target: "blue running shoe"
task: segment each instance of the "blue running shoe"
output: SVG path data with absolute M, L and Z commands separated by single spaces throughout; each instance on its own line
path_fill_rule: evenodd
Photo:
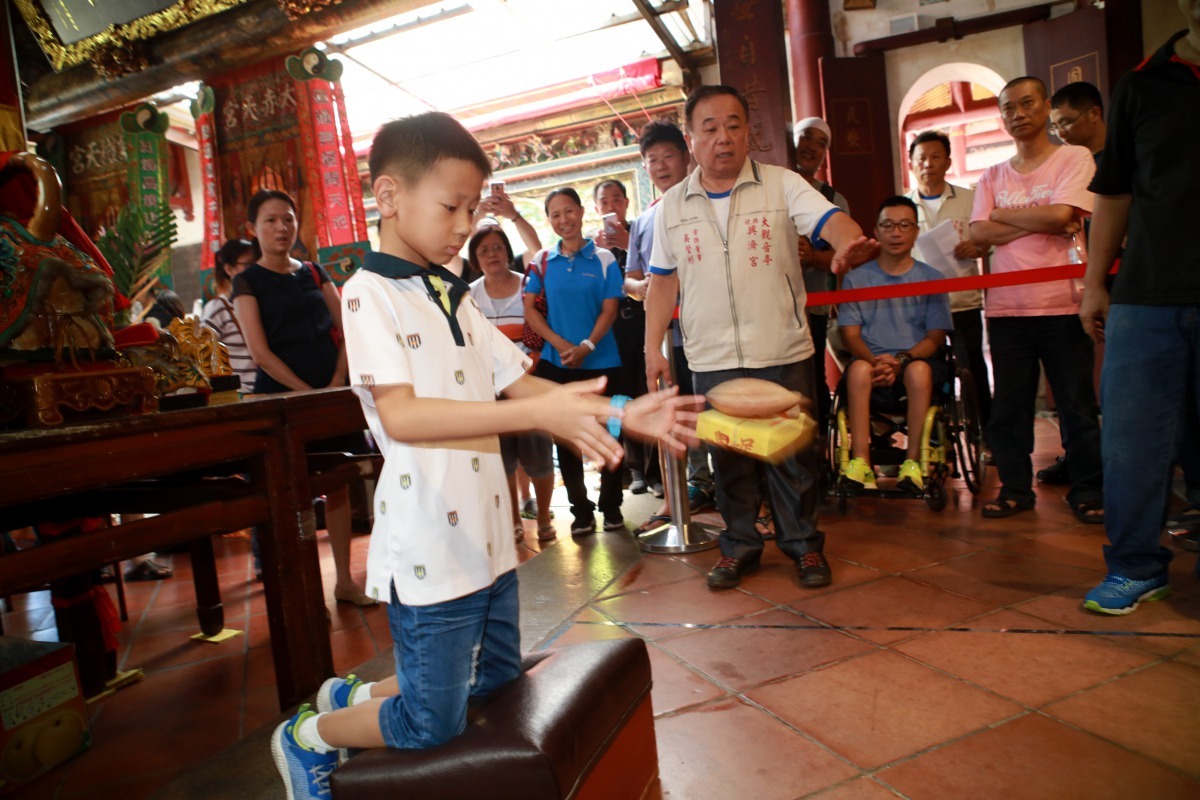
M 349 674 L 345 679 L 334 677 L 324 681 L 318 692 L 316 699 L 318 713 L 323 713 L 342 709 L 349 706 L 353 692 L 358 687 L 363 685 L 363 681 L 353 674 Z
M 319 689 L 316 700 L 318 712 L 328 712 L 343 709 L 350 706 L 354 690 L 363 685 L 363 681 L 353 674 L 349 674 L 345 679 L 335 677 L 327 679 Z M 338 752 L 340 762 L 344 763 L 352 754 L 347 748 L 339 748 Z
M 1111 615 L 1125 615 L 1135 611 L 1141 601 L 1157 601 L 1170 595 L 1171 588 L 1165 575 L 1149 580 L 1133 580 L 1110 572 L 1102 583 L 1087 593 L 1083 605 L 1088 610 Z
M 271 741 L 272 752 L 276 766 L 283 780 L 288 800 L 314 800 L 331 797 L 330 777 L 338 763 L 338 754 L 335 750 L 325 754 L 320 754 L 300 743 L 295 737 L 296 728 L 306 719 L 315 715 L 308 704 L 303 704 L 293 718 L 282 723 L 276 728 Z

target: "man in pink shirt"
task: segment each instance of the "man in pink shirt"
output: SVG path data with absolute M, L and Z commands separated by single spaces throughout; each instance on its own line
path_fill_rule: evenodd
M 984 517 L 1006 517 L 1035 507 L 1032 479 L 1033 424 L 1040 372 L 1043 367 L 1056 401 L 1070 459 L 1068 502 L 1080 522 L 1103 523 L 1102 475 L 1098 410 L 1093 381 L 1093 346 L 1078 320 L 1079 297 L 1074 281 L 1055 281 L 989 289 L 985 309 L 996 385 L 987 436 L 1002 485 L 998 498 L 983 505 Z M 1050 107 L 1043 81 L 1026 76 L 1009 82 L 1000 93 L 999 104 L 1005 128 L 1015 141 L 1018 153 L 1010 160 L 987 169 L 976 189 L 970 227 L 973 242 L 995 248 L 991 263 L 992 273 L 1027 271 L 1085 260 L 1081 220 L 1091 212 L 1093 197 L 1087 188 L 1096 168 L 1087 147 L 1054 145 L 1048 134 Z

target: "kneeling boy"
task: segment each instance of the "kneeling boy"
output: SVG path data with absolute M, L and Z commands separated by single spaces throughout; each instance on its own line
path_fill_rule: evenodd
M 557 438 L 575 443 L 593 461 L 617 464 L 622 452 L 614 437 L 621 429 L 681 450 L 694 429 L 695 414 L 680 409 L 697 404 L 663 391 L 620 405 L 602 396 L 603 379 L 560 386 L 525 374 L 529 359 L 483 316 L 464 283 L 442 266 L 460 251 L 472 231 L 472 217 L 490 168 L 486 154 L 466 130 L 447 114 L 429 113 L 388 123 L 376 134 L 368 163 L 381 218 L 381 252 L 370 254 L 343 290 L 343 318 L 351 382 L 386 461 L 375 494 L 375 523 L 367 562 L 367 592 L 387 604 L 396 660 L 396 676 L 374 684 L 331 677 L 320 689 L 317 714 L 305 706 L 275 730 L 271 747 L 289 799 L 327 797 L 339 749 L 388 747 L 410 749 L 433 747 L 464 731 L 468 698 L 482 697 L 519 675 L 518 597 L 510 503 L 497 435 L 525 430 L 532 419 Z
M 866 488 L 876 488 L 875 475 L 870 462 L 870 404 L 872 396 L 881 402 L 897 402 L 907 397 L 907 454 L 898 474 L 897 488 L 913 491 L 923 490 L 923 476 L 919 459 L 920 435 L 931 400 L 934 383 L 946 380 L 944 361 L 933 360 L 953 324 L 947 295 L 939 294 L 842 304 L 839 308 L 839 328 L 844 344 L 854 358 L 846 372 L 846 386 L 852 457 L 843 477 Z M 844 280 L 843 289 L 905 284 L 943 278 L 932 266 L 912 259 L 911 252 L 919 233 L 916 205 L 907 197 L 893 196 L 883 202 L 878 213 L 875 234 L 882 247 L 879 258 L 852 271 Z

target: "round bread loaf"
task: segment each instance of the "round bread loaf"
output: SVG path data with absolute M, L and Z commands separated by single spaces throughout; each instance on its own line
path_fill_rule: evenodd
M 751 419 L 760 419 L 779 416 L 797 418 L 802 410 L 811 410 L 812 404 L 803 394 L 789 390 L 773 382 L 755 378 L 737 378 L 722 383 L 713 388 L 705 397 L 714 409 L 730 416 Z

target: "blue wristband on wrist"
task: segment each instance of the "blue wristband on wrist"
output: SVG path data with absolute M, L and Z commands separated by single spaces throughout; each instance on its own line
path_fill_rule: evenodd
M 620 417 L 614 416 L 610 416 L 607 422 L 607 429 L 610 435 L 615 438 L 619 438 L 622 428 L 622 421 Z M 622 409 L 629 402 L 631 398 L 625 395 L 615 395 L 611 398 L 610 405 L 616 409 Z

